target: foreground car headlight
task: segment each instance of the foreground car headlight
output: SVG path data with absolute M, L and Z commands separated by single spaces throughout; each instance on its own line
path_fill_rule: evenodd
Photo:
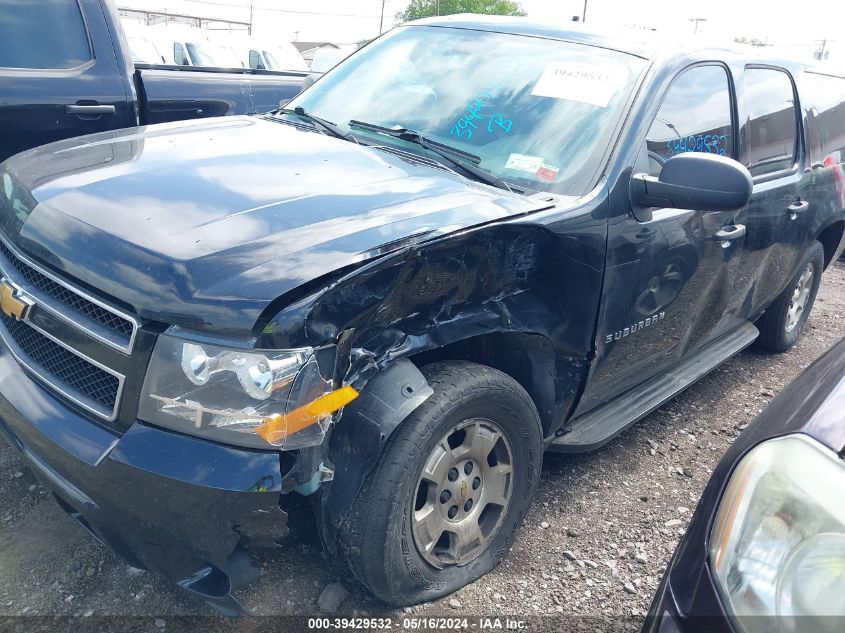
M 359 394 L 350 386 L 334 390 L 331 379 L 335 348 L 314 349 L 308 348 L 270 351 L 238 350 L 163 335 L 159 338 L 149 365 L 142 394 L 139 417 L 145 421 L 178 431 L 229 443 L 260 448 L 280 447 L 290 449 L 316 445 L 321 443 L 333 415 Z
M 780 630 L 812 633 L 839 631 L 845 611 L 845 463 L 832 451 L 802 434 L 768 441 L 754 448 L 741 462 L 732 476 L 720 505 L 711 535 L 710 560 L 720 593 L 739 626 L 748 632 Z M 781 616 L 776 620 L 760 616 Z

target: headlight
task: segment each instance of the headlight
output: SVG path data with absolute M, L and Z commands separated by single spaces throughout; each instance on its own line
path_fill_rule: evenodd
M 359 395 L 350 385 L 334 391 L 332 381 L 334 348 L 314 349 L 308 348 L 272 351 L 238 350 L 163 335 L 159 338 L 149 365 L 141 399 L 139 417 L 145 421 L 178 431 L 229 443 L 267 449 L 277 447 L 292 449 L 320 444 L 334 413 Z
M 730 481 L 720 505 L 711 535 L 710 560 L 720 592 L 741 629 L 751 632 L 776 630 L 826 633 L 841 630 L 842 618 L 845 614 L 845 463 L 833 452 L 804 435 L 794 435 L 765 442 L 752 450 L 740 463 Z M 760 616 L 781 616 L 776 620 Z

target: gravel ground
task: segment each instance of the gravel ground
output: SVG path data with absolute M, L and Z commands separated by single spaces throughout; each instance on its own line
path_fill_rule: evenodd
M 345 614 L 401 618 L 409 614 L 459 616 L 556 614 L 640 618 L 647 609 L 668 562 L 715 464 L 728 446 L 769 400 L 845 333 L 845 264 L 839 262 L 825 276 L 808 327 L 797 346 L 787 354 L 771 356 L 752 351 L 744 352 L 599 451 L 577 457 L 547 454 L 537 496 L 513 549 L 503 564 L 485 577 L 451 597 L 408 610 L 389 610 L 369 596 L 339 568 L 322 559 L 317 541 L 292 543 L 259 556 L 260 580 L 239 591 L 239 600 L 259 614 L 315 614 L 321 590 L 340 580 L 350 592 L 339 610 Z M 144 616 L 203 615 L 211 613 L 208 607 L 151 574 L 132 569 L 104 547 L 96 543 L 47 496 L 10 446 L 0 446 L 0 616 L 31 615 L 123 615 Z

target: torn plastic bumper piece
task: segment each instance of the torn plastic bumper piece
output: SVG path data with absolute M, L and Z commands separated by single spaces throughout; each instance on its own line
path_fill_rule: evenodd
M 433 390 L 419 369 L 410 360 L 402 359 L 370 378 L 358 399 L 345 408 L 340 423 L 333 429 L 328 445 L 328 456 L 334 468 L 333 480 L 321 489 L 321 511 L 318 516 L 323 544 L 329 553 L 334 553 L 336 545 L 335 534 L 355 500 L 366 477 L 375 466 L 389 437 L 402 421 L 433 394 Z
M 280 505 L 290 497 L 281 493 L 285 474 L 294 470 L 296 455 L 235 448 L 135 423 L 122 437 L 97 425 L 60 403 L 20 370 L 8 353 L 0 353 L 0 434 L 19 450 L 24 460 L 64 510 L 93 535 L 121 555 L 130 565 L 158 573 L 229 615 L 243 612 L 231 593 L 257 576 L 245 547 L 272 544 L 287 534 L 288 515 Z

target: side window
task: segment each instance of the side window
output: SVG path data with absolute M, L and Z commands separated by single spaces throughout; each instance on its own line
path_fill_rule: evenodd
M 671 86 L 648 133 L 646 141 L 650 175 L 658 176 L 667 160 L 676 155 L 688 152 L 701 152 L 733 157 L 733 146 L 731 92 L 727 71 L 721 66 L 710 65 L 694 67 L 683 72 Z
M 795 159 L 797 135 L 797 123 L 793 85 L 789 76 L 785 71 L 763 68 L 746 68 L 745 73 L 745 89 L 749 118 L 747 125 L 747 148 L 744 162 L 753 176 L 763 175 L 791 168 Z
M 176 42 L 174 45 L 174 60 L 176 65 L 189 65 L 188 59 L 183 46 L 181 43 Z
M 0 0 L 0 67 L 30 69 L 65 69 L 77 67 L 93 58 L 84 22 L 77 0 Z
M 260 56 L 257 50 L 249 50 L 249 67 L 255 69 L 264 69 L 264 66 L 261 62 Z
M 801 105 L 804 110 L 807 123 L 808 148 L 812 162 L 830 165 L 845 162 L 845 78 L 812 72 L 805 72 L 798 76 Z

